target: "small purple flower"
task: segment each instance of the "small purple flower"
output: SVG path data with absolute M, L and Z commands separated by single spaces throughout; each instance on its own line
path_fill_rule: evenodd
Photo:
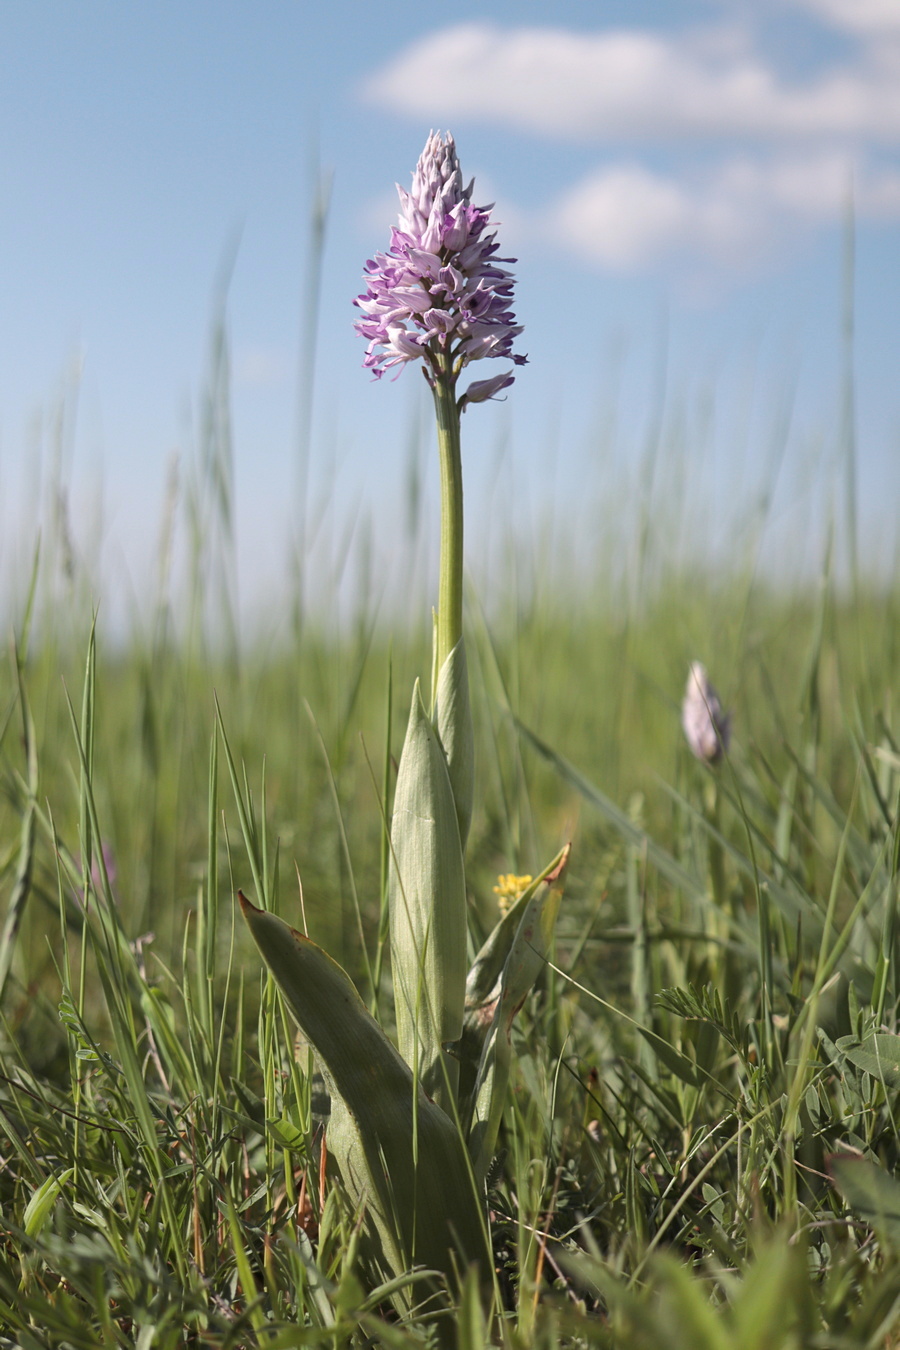
M 731 716 L 724 712 L 718 695 L 708 679 L 705 667 L 698 661 L 694 661 L 691 666 L 682 708 L 682 725 L 689 746 L 695 757 L 708 763 L 716 763 L 729 748 Z
M 402 209 L 387 252 L 377 254 L 365 264 L 367 291 L 354 301 L 366 317 L 355 322 L 356 331 L 370 342 L 363 363 L 378 378 L 391 368 L 422 357 L 424 373 L 432 387 L 443 372 L 455 383 L 462 369 L 473 360 L 499 356 L 521 366 L 528 358 L 511 350 L 521 330 L 512 311 L 513 275 L 499 264 L 516 262 L 515 258 L 496 258 L 496 233 L 486 233 L 492 207 L 472 206 L 473 181 L 464 188 L 453 136 L 431 133 L 414 174 L 410 193 L 397 186 Z M 512 370 L 470 385 L 459 401 L 460 408 L 492 397 L 514 381 Z

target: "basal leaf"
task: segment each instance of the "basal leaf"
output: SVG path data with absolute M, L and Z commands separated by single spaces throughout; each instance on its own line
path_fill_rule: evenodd
M 317 1055 L 333 1100 L 327 1134 L 328 1149 L 352 1204 L 366 1217 L 371 1259 L 382 1273 L 400 1274 L 419 1264 L 450 1277 L 473 1262 L 488 1270 L 482 1212 L 460 1135 L 451 1119 L 414 1086 L 412 1072 L 366 1008 L 348 975 L 327 953 L 272 914 L 259 910 L 241 895 L 241 905 L 252 934 L 303 1033 Z

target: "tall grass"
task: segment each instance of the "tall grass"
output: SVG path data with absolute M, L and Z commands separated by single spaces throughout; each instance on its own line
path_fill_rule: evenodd
M 900 750 L 895 721 L 899 593 L 857 577 L 849 598 L 824 561 L 815 585 L 777 586 L 759 575 L 752 550 L 718 575 L 667 559 L 654 530 L 653 489 L 663 445 L 658 427 L 648 441 L 632 561 L 563 588 L 553 562 L 532 569 L 510 545 L 505 576 L 468 613 L 481 794 L 468 847 L 475 929 L 494 921 L 498 873 L 532 871 L 570 837 L 574 846 L 555 954 L 515 1028 L 513 1085 L 489 1189 L 496 1282 L 489 1306 L 465 1277 L 455 1292 L 459 1346 L 877 1347 L 896 1343 L 900 1304 L 898 932 Z M 192 527 L 185 589 L 170 569 L 174 482 L 161 532 L 159 583 L 152 619 L 123 641 L 94 626 L 89 583 L 66 563 L 64 512 L 43 535 L 0 679 L 0 879 L 7 910 L 0 942 L 0 1212 L 0 1344 L 25 1347 L 426 1345 L 428 1318 L 392 1312 L 391 1290 L 366 1288 L 358 1259 L 359 1226 L 329 1174 L 321 1086 L 233 910 L 237 887 L 264 889 L 281 913 L 340 959 L 384 1017 L 385 817 L 404 725 L 392 697 L 428 668 L 430 634 L 381 615 L 375 587 L 361 585 L 353 623 L 337 626 L 306 602 L 301 565 L 282 601 L 293 620 L 279 641 L 241 645 L 235 598 L 227 326 L 220 306 L 213 335 L 209 391 L 197 460 L 178 471 Z M 682 743 L 678 708 L 690 659 L 703 657 L 735 716 L 732 750 L 715 769 L 695 763 Z M 408 549 L 420 550 L 416 474 L 411 474 Z M 335 548 L 334 588 L 351 564 L 351 544 Z

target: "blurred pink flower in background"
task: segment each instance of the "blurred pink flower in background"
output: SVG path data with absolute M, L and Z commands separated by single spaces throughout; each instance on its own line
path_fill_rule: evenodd
M 693 661 L 691 666 L 682 708 L 682 725 L 689 746 L 695 757 L 707 763 L 716 763 L 729 748 L 731 715 L 724 712 L 718 694 L 709 681 L 705 667 L 700 661 Z

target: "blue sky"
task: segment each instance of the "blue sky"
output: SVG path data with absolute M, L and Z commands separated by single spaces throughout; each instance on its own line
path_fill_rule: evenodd
M 429 7 L 219 1 L 2 5 L 0 275 L 3 327 L 0 366 L 0 561 L 9 577 L 19 565 L 53 456 L 54 418 L 64 391 L 70 420 L 63 445 L 76 549 L 87 557 L 96 545 L 98 483 L 103 492 L 101 587 L 125 576 L 139 593 L 159 535 L 168 462 L 178 453 L 183 483 L 196 439 L 216 275 L 236 248 L 227 305 L 232 351 L 240 564 L 249 594 L 273 587 L 284 570 L 295 460 L 298 370 L 315 164 L 332 176 L 316 358 L 310 512 L 326 515 L 333 540 L 355 511 L 372 509 L 378 545 L 389 555 L 415 418 L 425 403 L 415 371 L 374 386 L 360 367 L 364 347 L 351 328 L 363 261 L 388 243 L 398 181 L 405 186 L 430 128 L 451 128 L 478 201 L 495 200 L 504 251 L 517 255 L 517 310 L 530 360 L 504 403 L 467 412 L 464 450 L 474 520 L 479 498 L 532 526 L 544 509 L 581 530 L 604 497 L 627 515 L 640 495 L 640 467 L 664 386 L 662 458 L 676 456 L 710 519 L 708 545 L 725 548 L 780 463 L 776 493 L 786 565 L 814 565 L 840 438 L 842 221 L 852 192 L 856 237 L 856 386 L 862 539 L 893 551 L 900 443 L 900 4 L 895 0 L 697 0 L 669 3 L 560 0 L 552 7 L 520 0 Z

